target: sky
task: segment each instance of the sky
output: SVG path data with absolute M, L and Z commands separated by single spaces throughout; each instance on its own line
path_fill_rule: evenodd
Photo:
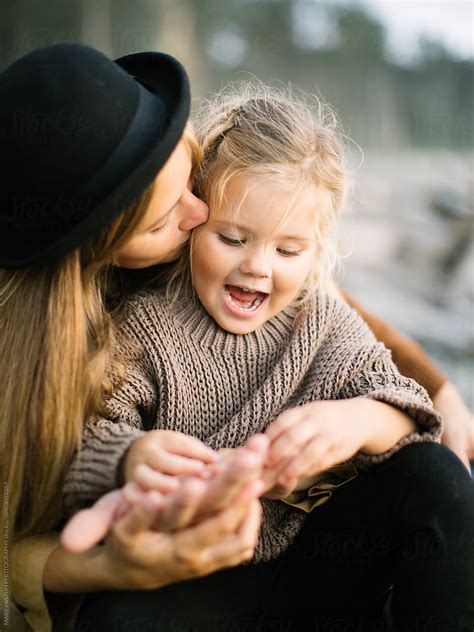
M 366 7 L 383 23 L 387 30 L 387 45 L 393 56 L 400 62 L 409 61 L 416 56 L 417 48 L 417 41 L 420 35 L 424 34 L 432 38 L 441 40 L 446 48 L 461 58 L 474 57 L 474 0 L 360 0 L 359 4 Z

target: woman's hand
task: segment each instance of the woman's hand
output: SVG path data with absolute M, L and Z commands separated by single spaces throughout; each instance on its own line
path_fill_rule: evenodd
M 189 526 L 217 512 L 233 502 L 235 497 L 245 484 L 261 478 L 269 443 L 268 437 L 261 435 L 253 435 L 243 447 L 219 452 L 219 461 L 208 467 L 208 478 L 184 477 L 176 478 L 178 485 L 175 490 L 165 495 L 152 488 L 147 488 L 132 482 L 119 489 L 105 495 L 90 508 L 79 511 L 68 522 L 61 535 L 61 541 L 66 550 L 73 552 L 84 552 L 102 540 L 112 528 L 113 525 L 136 505 L 146 503 L 149 498 L 154 505 L 156 519 L 151 527 L 155 530 L 174 530 Z
M 454 452 L 462 461 L 471 473 L 471 469 L 469 461 L 474 460 L 474 416 L 464 402 L 461 396 L 453 384 L 449 382 L 445 382 L 433 399 L 433 405 L 441 414 L 445 423 L 445 428 L 442 437 L 442 442 Z
M 152 430 L 137 438 L 127 451 L 123 458 L 120 466 L 119 477 L 121 483 L 133 481 L 148 489 L 155 489 L 164 493 L 176 490 L 179 485 L 178 475 L 198 475 L 203 473 L 207 465 L 217 460 L 217 453 L 196 438 L 188 436 L 183 433 L 169 430 Z
M 235 566 L 249 559 L 252 555 L 257 541 L 261 516 L 261 509 L 258 497 L 262 489 L 262 484 L 256 480 L 241 487 L 228 507 L 196 525 L 171 532 L 156 532 L 151 528 L 161 508 L 164 497 L 156 492 L 147 492 L 146 500 L 134 506 L 111 526 L 104 546 L 98 546 L 86 551 L 81 546 L 81 529 L 62 532 L 63 544 L 81 553 L 71 553 L 63 546 L 58 547 L 48 556 L 43 575 L 43 583 L 46 590 L 53 592 L 90 592 L 100 590 L 127 589 L 147 589 L 158 588 L 177 581 L 199 577 L 223 568 Z M 98 518 L 99 525 L 108 521 L 113 509 L 118 506 L 120 492 L 113 492 L 103 498 L 102 519 Z M 88 538 L 87 533 L 82 533 L 82 544 Z M 199 504 L 196 499 L 190 499 L 191 503 Z M 73 524 L 76 515 L 69 524 Z
M 111 578 L 115 589 L 150 589 L 157 588 L 179 581 L 203 576 L 220 569 L 237 565 L 251 558 L 257 541 L 261 516 L 261 510 L 258 497 L 262 489 L 261 482 L 252 482 L 245 485 L 233 499 L 232 505 L 196 525 L 171 532 L 156 532 L 150 529 L 157 518 L 153 504 L 138 504 L 113 527 L 104 547 L 106 575 Z

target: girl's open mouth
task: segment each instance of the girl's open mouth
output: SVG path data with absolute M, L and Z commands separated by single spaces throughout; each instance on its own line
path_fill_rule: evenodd
M 241 287 L 230 285 L 224 285 L 224 293 L 225 303 L 227 307 L 232 314 L 245 317 L 253 316 L 260 308 L 268 296 L 268 294 L 262 292 L 249 290 Z

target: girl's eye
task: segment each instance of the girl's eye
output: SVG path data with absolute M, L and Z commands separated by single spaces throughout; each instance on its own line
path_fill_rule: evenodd
M 281 256 L 286 257 L 290 257 L 297 256 L 301 254 L 301 250 L 288 250 L 280 248 L 277 248 L 277 251 Z
M 245 244 L 245 240 L 243 240 L 232 238 L 222 234 L 219 234 L 218 236 L 220 240 L 224 243 L 228 245 L 237 247 Z

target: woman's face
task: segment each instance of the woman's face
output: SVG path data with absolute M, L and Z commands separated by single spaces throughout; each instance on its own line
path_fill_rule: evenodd
M 208 216 L 208 206 L 192 193 L 190 179 L 192 163 L 190 153 L 185 142 L 182 138 L 155 180 L 153 191 L 149 206 L 131 238 L 119 251 L 117 262 L 120 267 L 137 269 L 172 261 L 177 259 L 193 228 L 206 221 Z

